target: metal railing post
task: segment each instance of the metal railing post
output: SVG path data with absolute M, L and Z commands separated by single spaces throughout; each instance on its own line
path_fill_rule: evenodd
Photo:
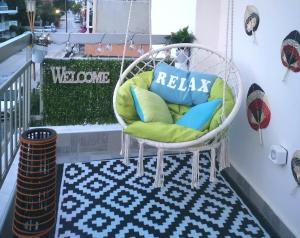
M 18 93 L 19 95 L 18 88 L 18 79 L 17 79 L 14 84 L 14 91 L 15 89 L 14 98 L 15 105 L 14 109 L 15 107 L 14 126 L 14 146 L 15 150 L 14 152 L 15 154 L 17 150 L 18 138 L 18 128 L 17 123 L 19 110 L 18 109 Z
M 8 150 L 8 146 L 7 129 L 7 96 L 5 91 L 4 93 L 4 154 L 5 164 L 5 168 L 4 170 L 5 172 L 8 167 L 8 153 L 7 155 Z
M 1 121 L 0 130 L 0 178 L 2 178 L 3 171 L 2 170 L 2 141 L 3 143 L 2 136 L 2 124 L 3 126 L 2 117 L 2 106 L 0 102 Z M 0 179 L 0 189 L 2 185 L 2 179 Z
M 10 158 L 13 154 L 13 109 L 12 92 L 12 84 L 9 91 L 10 108 L 9 109 L 10 113 L 9 120 L 10 128 L 9 133 L 10 143 L 9 141 L 10 145 Z
M 22 97 L 23 95 L 22 104 L 23 109 L 22 112 L 23 110 L 22 121 L 22 128 L 23 128 L 22 132 L 24 132 L 26 129 L 26 111 L 27 113 L 26 106 L 26 97 L 25 92 L 26 94 L 26 88 L 27 74 L 27 70 L 26 68 L 24 75 L 22 85 L 23 83 L 22 92 Z
M 31 121 L 31 86 L 33 75 L 35 72 L 33 71 L 34 67 L 33 69 L 33 64 L 31 64 L 30 67 L 30 74 L 28 86 L 28 126 L 30 125 Z
M 22 125 L 22 93 L 21 89 L 22 87 L 21 83 L 22 83 L 23 74 L 22 74 L 19 79 L 18 93 L 18 97 L 19 113 L 19 127 L 18 125 L 19 136 L 21 135 L 22 131 L 21 129 Z

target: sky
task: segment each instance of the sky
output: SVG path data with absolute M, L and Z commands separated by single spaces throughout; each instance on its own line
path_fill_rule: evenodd
M 189 31 L 195 33 L 195 28 L 196 0 L 152 0 L 152 34 L 170 34 L 170 32 L 175 32 L 184 27 L 189 26 Z

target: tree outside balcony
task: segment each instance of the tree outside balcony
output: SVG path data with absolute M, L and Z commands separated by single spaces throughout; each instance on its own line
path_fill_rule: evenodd
M 82 6 L 80 3 L 74 3 L 71 8 L 72 12 L 75 14 L 76 14 L 80 13 Z

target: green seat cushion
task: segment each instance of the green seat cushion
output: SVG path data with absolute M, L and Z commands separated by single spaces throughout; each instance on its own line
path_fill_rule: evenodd
M 176 104 L 167 104 L 170 112 L 173 118 L 173 121 L 177 121 L 179 119 L 188 111 L 190 107 L 188 106 Z
M 131 93 L 134 100 L 134 102 L 137 114 L 138 114 L 141 121 L 146 122 L 161 122 L 169 124 L 173 123 L 173 120 L 168 108 L 168 107 L 164 100 L 158 95 L 152 92 L 142 88 L 135 86 L 131 85 Z
M 160 142 L 181 142 L 194 140 L 205 134 L 208 130 L 198 131 L 200 130 L 195 130 L 174 124 L 167 124 L 159 122 L 152 122 L 146 123 L 142 122 L 136 112 L 133 99 L 130 90 L 130 85 L 135 85 L 144 89 L 149 89 L 152 81 L 153 73 L 152 71 L 147 71 L 137 75 L 134 77 L 126 81 L 118 90 L 116 98 L 116 108 L 119 114 L 128 126 L 125 128 L 124 132 L 133 136 Z M 191 108 L 188 106 L 173 104 L 167 104 L 174 121 L 179 119 Z M 208 101 L 211 101 L 218 98 L 222 98 L 223 84 L 223 79 L 216 79 L 211 88 L 210 95 Z M 225 108 L 225 114 L 227 117 L 232 110 L 234 105 L 234 98 L 230 88 L 226 85 Z M 220 107 L 214 115 L 210 123 L 209 132 L 210 131 L 218 127 L 221 123 L 221 116 L 222 110 Z
M 146 71 L 144 72 L 139 74 L 123 83 L 119 88 L 116 97 L 116 109 L 118 113 L 122 118 L 124 120 L 126 124 L 129 124 L 135 121 L 136 121 L 140 120 L 136 112 L 133 99 L 131 95 L 130 89 L 130 85 L 135 85 L 139 87 L 144 89 L 148 89 L 149 88 L 152 81 L 153 71 Z
M 223 98 L 223 89 L 224 81 L 221 79 L 217 79 L 214 83 L 211 89 L 210 94 L 208 101 L 210 101 L 214 100 L 218 98 Z M 232 110 L 234 106 L 235 102 L 230 88 L 226 85 L 225 90 L 226 90 L 225 95 L 225 103 L 224 112 L 225 116 L 228 116 Z M 217 111 L 214 115 L 210 123 L 209 130 L 210 131 L 216 128 L 220 125 L 222 121 L 221 119 L 222 111 L 222 106 L 221 108 L 217 110 Z
M 195 140 L 205 134 L 208 130 L 202 131 L 195 130 L 178 125 L 174 124 L 167 124 L 159 122 L 155 122 L 145 123 L 141 121 L 136 121 L 124 129 L 124 132 L 130 135 L 137 137 L 151 140 L 161 142 L 173 143 L 176 142 L 182 142 Z

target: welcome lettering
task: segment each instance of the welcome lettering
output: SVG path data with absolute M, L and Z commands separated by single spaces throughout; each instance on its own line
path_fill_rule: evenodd
M 110 81 L 109 77 L 110 73 L 108 72 L 98 72 L 94 71 L 90 72 L 86 72 L 82 71 L 78 72 L 72 71 L 68 71 L 67 72 L 66 67 L 50 67 L 52 74 L 53 83 L 68 84 L 95 83 L 97 84 L 110 83 Z

